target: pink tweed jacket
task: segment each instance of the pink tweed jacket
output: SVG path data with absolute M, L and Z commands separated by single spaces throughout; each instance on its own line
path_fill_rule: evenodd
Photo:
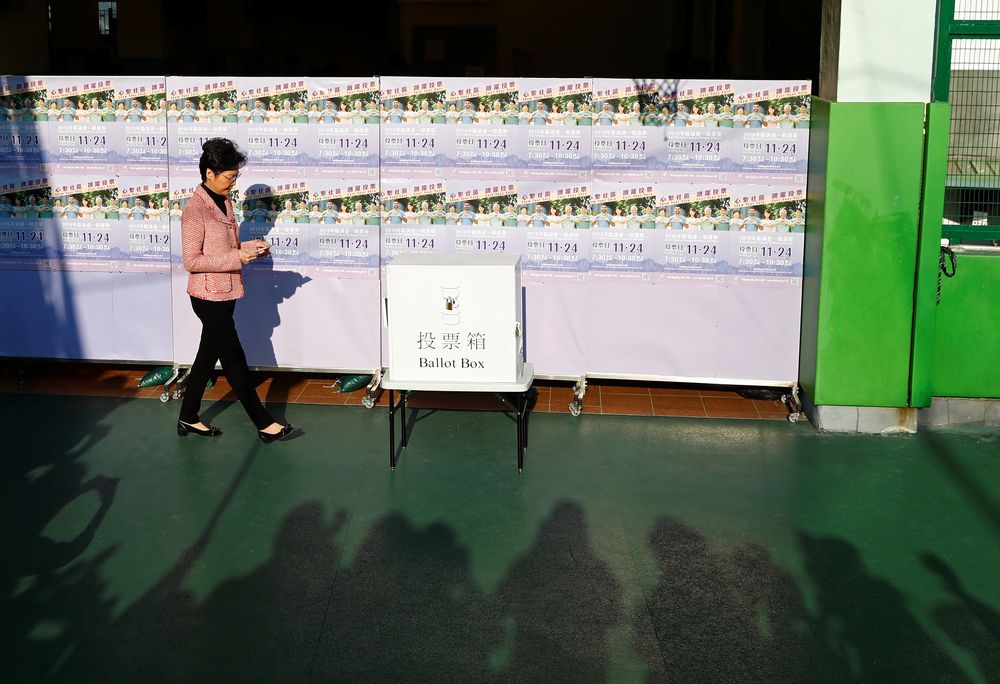
M 242 266 L 239 256 L 240 243 L 238 230 L 230 200 L 226 198 L 226 215 L 222 213 L 203 187 L 199 186 L 183 211 L 181 218 L 183 264 L 189 273 L 187 293 L 193 297 L 211 301 L 227 301 L 242 298 L 244 294 L 242 275 Z

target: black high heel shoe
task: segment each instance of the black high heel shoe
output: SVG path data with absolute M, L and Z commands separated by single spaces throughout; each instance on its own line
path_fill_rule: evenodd
M 206 430 L 204 430 L 182 422 L 183 421 L 178 420 L 177 425 L 177 430 L 178 436 L 186 436 L 190 433 L 201 436 L 210 437 L 218 436 L 222 434 L 221 430 L 215 427 L 210 427 Z
M 259 430 L 257 432 L 258 436 L 264 444 L 269 444 L 277 440 L 282 440 L 293 432 L 294 427 L 290 424 L 286 424 L 278 433 L 269 434 Z

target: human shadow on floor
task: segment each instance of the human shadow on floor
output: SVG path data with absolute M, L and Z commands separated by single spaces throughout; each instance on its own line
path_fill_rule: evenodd
M 818 606 L 817 621 L 825 642 L 851 663 L 852 681 L 875 684 L 887 682 L 930 683 L 966 682 L 970 679 L 928 633 L 908 609 L 906 596 L 889 582 L 872 574 L 864 564 L 858 551 L 844 540 L 831 537 L 817 537 L 800 532 L 799 541 L 805 560 L 806 569 L 815 587 Z
M 471 576 L 468 553 L 448 526 L 436 523 L 420 530 L 399 514 L 390 514 L 372 524 L 353 562 L 338 572 L 329 606 L 327 620 L 312 671 L 312 681 L 347 682 L 379 681 L 480 682 L 489 680 L 488 654 L 500 641 L 500 627 L 488 601 Z
M 511 568 L 497 590 L 494 600 L 496 613 L 512 627 L 511 660 L 499 674 L 499 681 L 548 682 L 600 682 L 606 680 L 608 672 L 608 636 L 623 617 L 621 589 L 610 569 L 596 554 L 591 546 L 583 509 L 575 503 L 561 502 L 540 525 L 534 544 Z
M 812 617 L 793 577 L 771 559 L 765 549 L 747 544 L 729 552 L 712 549 L 704 536 L 674 519 L 658 520 L 649 538 L 650 548 L 660 567 L 660 580 L 634 615 L 634 647 L 648 668 L 648 682 L 852 682 L 846 662 L 827 644 L 819 625 Z M 655 638 L 645 638 L 649 626 Z
M 817 608 L 811 610 L 797 580 L 759 547 L 748 543 L 727 551 L 712 548 L 705 537 L 676 520 L 662 519 L 655 526 L 649 538 L 651 549 L 660 566 L 660 580 L 634 614 L 634 648 L 648 667 L 648 682 L 897 682 L 966 682 L 970 679 L 910 613 L 902 593 L 886 581 L 871 574 L 853 546 L 840 539 L 799 533 L 799 542 L 809 580 L 814 589 Z M 976 632 L 977 645 L 969 649 L 984 654 L 988 646 L 987 629 Z M 996 614 L 981 612 L 992 617 L 979 620 L 988 625 Z M 648 625 L 656 638 L 644 638 Z
M 923 564 L 940 578 L 946 589 L 952 594 L 954 601 L 938 607 L 934 613 L 936 622 L 956 645 L 971 654 L 975 659 L 986 682 L 1000 682 L 1000 613 L 968 593 L 952 569 L 940 557 L 926 552 L 921 557 Z

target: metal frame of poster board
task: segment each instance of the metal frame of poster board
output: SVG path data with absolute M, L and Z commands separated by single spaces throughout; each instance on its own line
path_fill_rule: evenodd
M 246 283 L 272 296 L 265 333 L 247 344 L 254 367 L 333 372 L 368 372 L 382 368 L 381 268 L 394 251 L 421 250 L 420 240 L 437 240 L 431 251 L 520 251 L 525 260 L 526 351 L 544 379 L 577 380 L 581 398 L 588 378 L 795 387 L 801 274 L 801 252 L 810 84 L 806 82 L 621 79 L 427 78 L 25 77 L 0 77 L 1 127 L 8 148 L 0 162 L 0 211 L 19 219 L 16 234 L 46 233 L 33 252 L 20 242 L 0 260 L 5 278 L 43 299 L 78 296 L 49 318 L 21 314 L 19 328 L 79 340 L 47 346 L 0 336 L 5 352 L 15 355 L 142 362 L 179 361 L 192 350 L 144 353 L 187 334 L 183 268 L 169 246 L 178 245 L 180 210 L 198 180 L 195 168 L 202 139 L 224 134 L 250 151 L 251 163 L 233 199 L 245 234 L 272 239 L 274 265 L 251 274 Z M 174 303 L 163 327 L 132 314 L 152 291 Z M 50 218 L 57 198 L 63 218 L 57 231 L 41 230 L 39 211 L 26 211 L 24 196 L 41 193 Z M 337 336 L 361 341 L 351 350 L 307 349 L 302 339 Z M 410 185 L 408 204 L 384 203 L 396 188 Z M 111 225 L 109 212 L 93 212 L 113 201 L 118 213 Z M 784 365 L 760 363 L 763 356 L 786 359 Z M 300 335 L 322 323 L 325 335 Z M 79 212 L 86 201 L 88 224 Z

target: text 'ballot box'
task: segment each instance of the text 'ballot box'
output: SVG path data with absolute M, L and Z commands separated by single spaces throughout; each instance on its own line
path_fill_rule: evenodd
M 520 257 L 516 255 L 402 254 L 387 266 L 387 314 L 389 349 L 389 372 L 394 382 L 451 382 L 470 383 L 517 382 L 523 367 L 523 344 L 520 269 Z

